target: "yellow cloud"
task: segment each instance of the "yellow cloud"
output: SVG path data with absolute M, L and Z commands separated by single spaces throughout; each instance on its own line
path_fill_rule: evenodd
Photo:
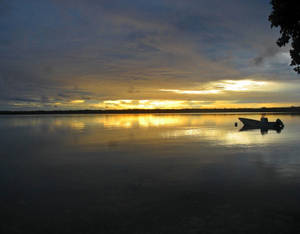
M 179 94 L 193 94 L 198 95 L 219 94 L 223 93 L 226 91 L 240 92 L 251 91 L 265 91 L 270 90 L 275 88 L 276 86 L 274 83 L 265 81 L 243 80 L 222 80 L 215 82 L 211 82 L 204 86 L 205 87 L 200 87 L 200 90 L 191 90 L 169 89 L 159 89 L 159 91 L 166 92 L 171 92 Z
M 251 103 L 240 103 L 234 100 L 219 100 L 207 102 L 208 101 L 186 100 L 125 100 L 127 101 L 121 100 L 107 100 L 97 103 L 99 104 L 91 104 L 87 106 L 98 109 L 105 109 L 109 110 L 113 109 L 117 110 L 128 109 L 177 109 L 200 108 L 206 108 L 210 109 L 217 108 L 251 108 L 272 107 L 279 107 L 295 105 L 296 106 L 300 104 L 298 103 L 256 103 L 257 102 Z
M 250 91 L 264 89 L 269 89 L 271 84 L 271 82 L 262 81 L 246 80 L 224 80 L 222 81 L 213 83 L 213 85 L 220 88 L 225 91 Z
M 73 100 L 71 101 L 70 102 L 70 103 L 75 104 L 80 104 L 85 102 L 85 100 Z
M 181 100 L 127 100 L 120 99 L 122 100 L 106 100 L 95 105 L 94 106 L 94 107 L 106 109 L 177 109 L 184 108 L 186 107 L 185 102 L 187 101 Z
M 213 90 L 186 90 L 170 89 L 160 89 L 160 91 L 167 92 L 172 92 L 180 94 L 216 94 L 221 92 L 221 90 L 217 90 L 211 89 Z

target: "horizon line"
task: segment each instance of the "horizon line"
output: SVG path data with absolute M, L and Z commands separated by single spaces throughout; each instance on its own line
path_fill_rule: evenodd
M 193 112 L 198 113 L 221 112 L 219 113 L 226 112 L 294 112 L 292 113 L 299 112 L 300 114 L 300 106 L 289 106 L 285 107 L 260 107 L 256 108 L 250 107 L 249 108 L 245 107 L 241 108 L 193 108 L 171 109 L 164 109 L 160 108 L 154 109 L 137 109 L 139 108 L 133 109 L 77 109 L 45 110 L 0 110 L 0 115 L 7 114 L 53 114 L 51 113 L 58 114 L 85 114 L 99 113 L 97 114 L 104 113 L 102 114 L 109 113 L 107 114 L 114 113 L 186 113 Z

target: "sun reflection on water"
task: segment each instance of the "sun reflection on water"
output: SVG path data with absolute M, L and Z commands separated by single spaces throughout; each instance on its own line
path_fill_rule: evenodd
M 103 118 L 99 118 L 97 121 L 102 124 L 103 124 L 104 127 L 117 127 L 124 128 L 139 127 L 143 128 L 156 127 L 163 127 L 176 126 L 184 124 L 185 120 L 186 119 L 179 116 L 171 115 L 167 116 L 163 115 L 109 115 L 111 116 L 106 116 Z
M 129 141 L 134 142 L 145 142 L 156 141 L 156 144 L 161 144 L 165 141 L 172 140 L 177 140 L 191 142 L 206 142 L 216 145 L 248 145 L 265 144 L 282 141 L 280 135 L 272 131 L 263 137 L 259 131 L 240 132 L 239 129 L 243 126 L 234 127 L 234 123 L 236 122 L 239 115 L 225 114 L 130 114 L 112 115 L 80 115 L 58 116 L 37 116 L 33 118 L 15 118 L 11 119 L 11 123 L 17 127 L 23 127 L 30 126 L 37 131 L 44 131 L 48 129 L 49 132 L 59 131 L 63 129 L 71 131 L 70 133 L 79 138 L 78 142 L 84 145 L 97 144 L 101 144 L 112 141 L 125 142 Z M 254 119 L 255 116 L 248 116 Z M 79 132 L 82 134 L 75 134 Z
M 238 116 L 231 115 L 213 114 L 202 115 L 198 114 L 143 114 L 133 115 L 127 114 L 125 115 L 107 115 L 83 117 L 78 119 L 74 119 L 70 121 L 65 121 L 65 124 L 69 124 L 74 131 L 81 130 L 84 128 L 88 129 L 86 135 L 82 137 L 81 142 L 85 144 L 94 143 L 101 138 L 101 142 L 112 141 L 132 141 L 141 142 L 146 141 L 175 139 L 197 142 L 208 142 L 217 145 L 248 145 L 267 144 L 273 142 L 280 141 L 280 136 L 275 132 L 269 132 L 268 136 L 261 136 L 260 131 L 240 132 L 238 128 L 234 127 L 234 123 Z M 101 129 L 110 131 L 109 135 L 106 131 L 98 131 Z

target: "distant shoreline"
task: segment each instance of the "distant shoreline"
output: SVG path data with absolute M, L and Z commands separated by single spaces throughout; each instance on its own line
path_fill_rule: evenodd
M 166 113 L 222 113 L 243 113 L 247 112 L 272 113 L 287 113 L 296 114 L 296 113 L 300 114 L 300 107 L 274 107 L 270 108 L 235 108 L 213 109 L 138 109 L 116 110 L 45 110 L 23 111 L 0 111 L 0 115 L 33 115 L 54 114 L 131 114 Z

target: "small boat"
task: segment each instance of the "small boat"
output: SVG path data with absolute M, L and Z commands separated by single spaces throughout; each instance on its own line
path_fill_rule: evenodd
M 239 118 L 239 119 L 244 125 L 244 127 L 253 128 L 257 128 L 274 129 L 282 129 L 284 126 L 283 122 L 279 119 L 278 119 L 274 122 L 269 122 L 267 118 L 263 116 L 260 120 L 256 120 L 247 118 Z

